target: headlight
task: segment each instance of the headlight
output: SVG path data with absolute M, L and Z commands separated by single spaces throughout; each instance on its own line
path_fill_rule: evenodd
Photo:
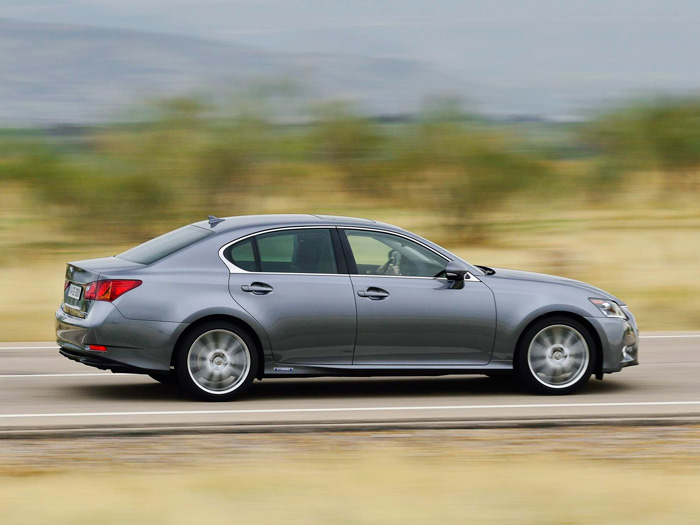
M 589 299 L 606 317 L 626 319 L 628 318 L 621 308 L 616 302 L 611 300 L 594 298 Z

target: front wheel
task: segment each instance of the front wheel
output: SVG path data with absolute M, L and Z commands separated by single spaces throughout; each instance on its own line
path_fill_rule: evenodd
M 244 393 L 253 381 L 257 372 L 258 362 L 255 344 L 247 332 L 232 324 L 217 322 L 203 324 L 191 332 L 178 344 L 176 359 L 176 371 L 178 382 L 186 392 L 202 399 L 216 401 L 224 401 L 233 399 Z
M 538 393 L 558 395 L 572 393 L 586 384 L 595 366 L 595 344 L 589 330 L 582 323 L 569 318 L 561 317 L 545 319 L 531 326 L 524 335 L 516 356 L 516 372 L 527 388 Z

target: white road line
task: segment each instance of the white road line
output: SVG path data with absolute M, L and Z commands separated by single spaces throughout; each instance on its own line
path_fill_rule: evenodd
M 8 374 L 0 375 L 0 378 L 35 378 L 58 377 L 91 377 L 96 376 L 111 377 L 115 377 L 127 375 L 140 375 L 138 374 L 115 374 L 108 372 L 103 372 L 101 373 L 65 373 L 43 374 Z
M 700 338 L 700 334 L 680 334 L 678 335 L 641 335 L 639 339 L 656 339 L 677 338 Z
M 60 413 L 0 414 L 0 418 L 6 419 L 15 418 L 40 418 L 99 417 L 138 416 L 187 415 L 250 414 L 270 414 L 356 412 L 407 411 L 438 411 L 461 410 L 508 409 L 553 408 L 619 407 L 683 406 L 695 406 L 700 405 L 700 401 L 661 401 L 655 402 L 568 403 L 483 405 L 400 406 L 386 407 L 357 407 L 311 408 L 267 409 L 200 410 L 155 411 Z
M 0 350 L 58 350 L 59 346 L 24 346 L 22 347 L 0 347 Z

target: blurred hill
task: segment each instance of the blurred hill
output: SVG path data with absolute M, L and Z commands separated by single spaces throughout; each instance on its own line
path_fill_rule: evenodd
M 309 78 L 303 72 L 296 75 L 310 84 L 340 97 L 352 91 L 375 103 L 374 112 L 400 107 L 429 91 L 458 88 L 479 111 L 493 115 L 534 115 L 567 120 L 591 115 L 589 111 L 621 104 L 630 98 L 665 95 L 684 96 L 700 90 L 700 61 L 692 50 L 700 47 L 700 3 L 696 0 L 590 0 L 574 2 L 555 0 L 432 0 L 374 0 L 370 2 L 320 2 L 316 0 L 211 0 L 207 1 L 137 0 L 4 0 L 0 2 L 0 18 L 95 27 L 105 26 L 142 32 L 179 35 L 244 46 L 287 57 L 292 68 L 306 62 L 315 53 L 325 54 L 318 78 Z M 386 65 L 363 58 L 357 60 L 368 67 L 339 59 L 347 56 L 399 59 Z M 194 65 L 207 71 L 207 52 Z M 429 65 L 435 71 L 411 68 L 418 63 Z M 161 56 L 144 51 L 145 57 Z M 180 48 L 175 43 L 172 52 L 177 54 Z M 96 30 L 108 36 L 112 31 Z
M 282 53 L 192 37 L 99 27 L 23 22 L 0 18 L 0 124 L 27 124 L 65 122 L 81 123 L 120 119 L 130 103 L 147 98 L 197 93 L 234 96 L 237 91 L 249 89 L 258 80 L 292 81 L 300 91 L 300 96 L 309 98 L 340 97 L 355 100 L 370 112 L 381 114 L 395 114 L 416 111 L 425 96 L 455 91 L 460 87 L 457 81 L 417 61 L 323 53 Z

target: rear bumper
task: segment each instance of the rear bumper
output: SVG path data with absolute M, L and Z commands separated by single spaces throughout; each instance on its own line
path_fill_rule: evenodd
M 61 350 L 61 354 L 68 358 L 90 366 L 115 371 L 143 372 L 166 371 L 170 369 L 171 355 L 178 337 L 186 327 L 188 323 L 176 323 L 134 320 L 124 318 L 115 306 L 106 302 L 96 302 L 87 317 L 83 319 L 69 315 L 60 308 L 56 311 L 56 340 Z M 86 345 L 104 345 L 108 351 L 92 351 L 87 349 Z
M 89 354 L 87 352 L 81 353 L 77 351 L 61 348 L 59 351 L 60 354 L 69 359 L 89 366 L 103 370 L 109 370 L 115 373 L 148 373 L 152 371 L 117 362 L 99 355 L 95 353 Z

